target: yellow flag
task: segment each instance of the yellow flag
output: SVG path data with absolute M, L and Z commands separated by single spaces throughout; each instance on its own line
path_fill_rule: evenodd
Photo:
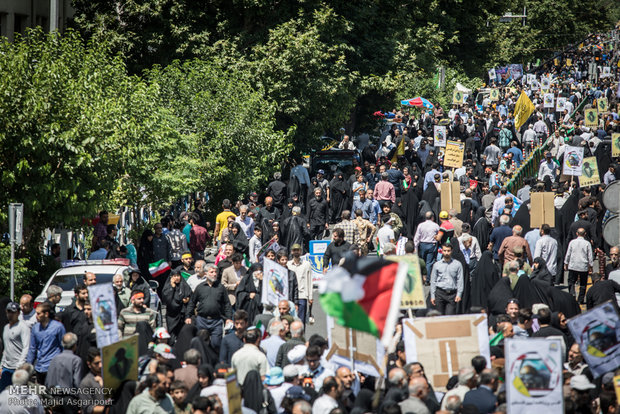
M 527 120 L 534 111 L 535 107 L 527 95 L 522 91 L 519 98 L 516 103 L 514 111 L 515 127 L 518 131 Z
M 405 142 L 404 137 L 401 137 L 401 139 L 395 152 L 391 160 L 391 163 L 396 163 L 397 161 L 398 156 L 403 156 L 405 153 Z

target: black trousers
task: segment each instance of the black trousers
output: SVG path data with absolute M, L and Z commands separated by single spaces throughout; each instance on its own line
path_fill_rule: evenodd
M 442 289 L 437 288 L 435 294 L 435 308 L 444 315 L 452 315 L 456 314 L 456 304 L 455 300 L 456 296 L 456 290 L 451 292 L 446 291 Z
M 571 270 L 569 270 L 568 281 L 569 289 L 569 293 L 575 296 L 575 285 L 578 281 L 580 286 L 578 298 L 578 302 L 583 302 L 585 298 L 586 289 L 588 276 L 588 271 L 582 272 Z

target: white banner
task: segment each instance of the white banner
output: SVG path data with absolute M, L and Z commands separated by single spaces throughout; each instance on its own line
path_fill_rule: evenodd
M 271 304 L 277 307 L 280 300 L 288 300 L 289 296 L 288 273 L 288 269 L 271 260 L 265 258 L 263 264 L 263 284 L 261 300 L 263 304 Z
M 506 362 L 505 369 L 508 412 L 512 414 L 543 412 L 547 414 L 563 414 L 562 373 L 562 348 L 560 343 L 561 339 L 551 338 L 511 338 L 505 340 L 505 352 Z
M 568 326 L 576 342 L 579 346 L 583 356 L 595 378 L 601 376 L 607 372 L 615 370 L 620 364 L 620 319 L 614 307 L 610 302 L 606 302 L 584 313 L 574 317 L 568 321 Z
M 582 167 L 584 155 L 584 147 L 567 146 L 564 153 L 563 166 L 563 175 L 582 176 Z
M 112 283 L 106 284 L 99 284 L 88 286 L 89 297 L 92 309 L 92 316 L 96 331 L 97 348 L 102 348 L 119 341 L 119 337 L 117 321 L 117 314 L 114 291 Z

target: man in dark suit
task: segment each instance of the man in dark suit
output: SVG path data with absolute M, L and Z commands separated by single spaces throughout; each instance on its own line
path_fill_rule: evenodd
M 496 408 L 497 400 L 495 393 L 498 383 L 498 374 L 493 370 L 484 369 L 480 378 L 480 384 L 478 388 L 467 392 L 463 400 L 463 406 L 472 405 L 476 407 L 481 414 L 494 413 Z

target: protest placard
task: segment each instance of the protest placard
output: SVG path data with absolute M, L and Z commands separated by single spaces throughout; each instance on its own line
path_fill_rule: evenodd
M 446 146 L 443 162 L 444 167 L 461 168 L 463 164 L 464 148 L 465 146 L 463 142 L 451 141 L 447 141 Z
M 327 361 L 338 366 L 345 366 L 352 368 L 366 375 L 377 377 L 385 375 L 381 362 L 384 358 L 385 353 L 384 348 L 379 339 L 368 333 L 345 327 L 335 323 L 333 318 L 327 317 L 327 326 L 329 350 L 325 358 Z M 350 360 L 353 355 L 353 361 Z
M 597 110 L 593 108 L 589 108 L 584 110 L 585 124 L 586 127 L 591 128 L 597 128 L 598 126 L 598 114 Z
M 548 90 L 549 90 L 551 82 L 550 78 L 546 77 L 542 77 L 541 80 L 540 84 L 541 86 L 541 90 L 545 91 Z
M 558 97 L 556 100 L 556 112 L 563 112 L 566 108 L 566 103 L 567 99 L 564 97 Z
M 544 99 L 544 108 L 554 108 L 554 94 L 552 93 L 545 93 L 544 96 L 543 101 Z
M 606 98 L 600 98 L 596 100 L 597 104 L 596 103 L 597 107 L 598 113 L 602 114 L 607 112 L 608 110 L 608 102 Z
M 485 314 L 470 314 L 466 315 L 430 317 L 403 320 L 403 336 L 405 344 L 407 363 L 416 362 L 422 363 L 425 369 L 425 374 L 436 389 L 445 389 L 445 385 L 451 376 L 458 373 L 459 368 L 463 366 L 469 366 L 473 357 L 479 355 L 486 357 L 488 366 L 490 366 L 490 351 L 487 318 Z
M 563 414 L 562 348 L 561 339 L 553 338 L 510 338 L 505 341 L 505 355 L 506 391 L 508 410 L 511 414 L 542 412 L 550 414 Z
M 92 312 L 92 316 L 95 327 L 97 345 L 100 349 L 119 340 L 117 313 L 114 289 L 111 283 L 105 284 L 96 284 L 88 287 L 88 291 Z
M 583 157 L 584 151 L 583 147 L 570 146 L 566 146 L 566 149 L 564 153 L 563 168 L 562 174 L 566 175 L 579 176 L 582 174 Z
M 237 383 L 237 376 L 235 370 L 230 370 L 226 375 L 226 387 L 228 403 L 228 414 L 242 414 L 241 401 L 241 390 Z
M 495 88 L 493 90 L 492 88 L 490 92 L 489 99 L 492 101 L 498 101 L 499 99 L 499 89 Z
M 417 255 L 401 255 L 399 256 L 385 256 L 386 259 L 399 262 L 406 262 L 408 265 L 408 269 L 407 276 L 405 280 L 404 287 L 401 298 L 401 309 L 422 309 L 426 308 L 421 271 L 419 260 Z
M 460 190 L 460 186 L 459 182 L 445 182 L 441 183 L 440 188 L 440 198 L 441 210 L 448 211 L 451 209 L 455 209 L 459 214 L 461 211 Z
M 280 300 L 284 299 L 288 300 L 289 294 L 288 269 L 273 261 L 266 258 L 265 257 L 263 267 L 263 278 L 261 302 L 264 304 L 271 304 L 277 307 Z
M 608 301 L 568 320 L 568 326 L 576 342 L 579 346 L 582 354 L 592 373 L 595 378 L 601 376 L 607 372 L 615 370 L 620 364 L 620 319 L 612 303 Z
M 462 92 L 457 89 L 456 88 L 453 92 L 453 94 L 452 103 L 458 105 L 462 104 L 463 100 L 463 92 Z
M 601 184 L 600 177 L 596 157 L 588 157 L 583 160 L 582 174 L 579 178 L 579 183 L 581 187 L 596 185 Z
M 489 81 L 491 82 L 495 82 L 496 80 L 496 73 L 494 68 L 488 70 Z
M 533 228 L 540 228 L 543 224 L 547 224 L 552 227 L 555 227 L 555 215 L 554 198 L 555 194 L 552 192 L 531 192 L 530 211 L 530 226 Z
M 138 335 L 137 334 L 102 348 L 102 366 L 103 384 L 104 388 L 115 389 L 127 380 L 138 381 L 138 361 L 139 357 L 138 346 Z
M 612 133 L 612 157 L 620 157 L 620 133 Z
M 434 146 L 437 147 L 444 147 L 446 146 L 447 138 L 447 130 L 445 126 L 434 125 Z

